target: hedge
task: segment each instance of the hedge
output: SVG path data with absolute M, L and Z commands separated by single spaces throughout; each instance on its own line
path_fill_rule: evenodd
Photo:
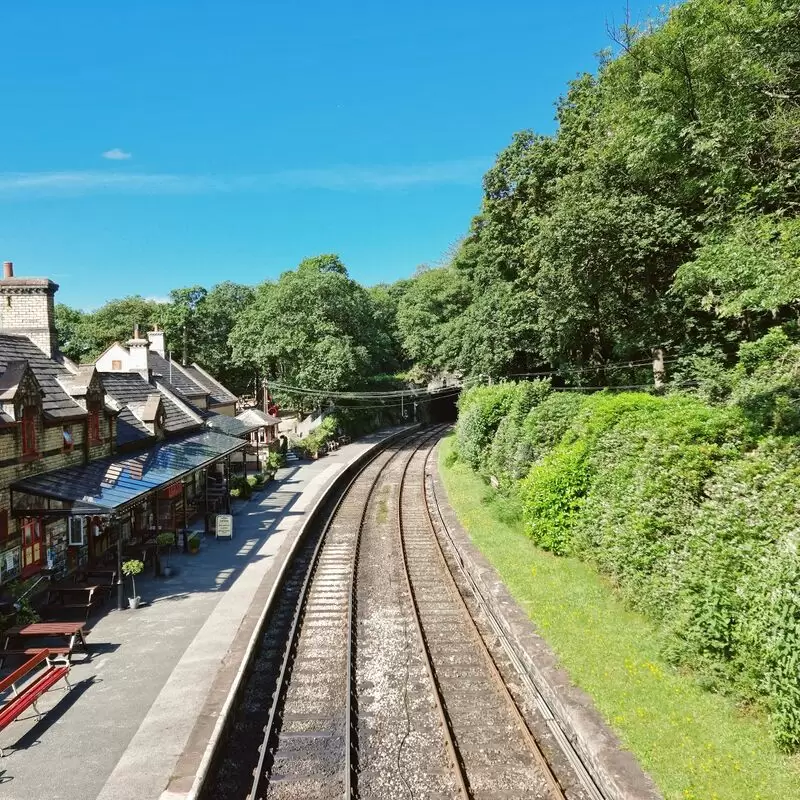
M 519 499 L 528 534 L 542 547 L 558 554 L 572 554 L 596 564 L 632 605 L 646 614 L 663 631 L 666 655 L 675 662 L 693 668 L 710 689 L 733 694 L 768 711 L 779 746 L 790 751 L 800 749 L 800 457 L 794 435 L 777 435 L 793 428 L 794 419 L 782 399 L 795 394 L 786 379 L 788 344 L 773 334 L 773 340 L 747 348 L 721 402 L 711 404 L 701 396 L 676 393 L 662 398 L 640 393 L 582 395 L 550 391 L 546 385 L 509 383 L 474 389 L 462 394 L 456 440 L 459 456 L 484 475 L 497 475 L 504 493 Z M 767 358 L 782 358 L 783 372 L 763 365 Z

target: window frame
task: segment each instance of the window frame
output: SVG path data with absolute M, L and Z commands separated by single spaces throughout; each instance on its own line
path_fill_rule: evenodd
M 100 419 L 101 413 L 99 408 L 88 408 L 87 429 L 87 438 L 90 446 L 101 444 L 102 440 L 100 428 Z
M 73 547 L 81 547 L 87 544 L 87 537 L 86 533 L 87 529 L 86 521 L 86 517 L 70 517 L 68 523 L 68 546 Z M 79 536 L 79 540 L 75 541 L 73 534 L 76 533 L 75 528 L 75 522 L 77 524 Z
M 31 461 L 39 458 L 38 445 L 38 439 L 36 425 L 38 415 L 38 411 L 35 406 L 26 406 L 23 410 L 20 422 L 21 442 L 21 456 L 23 461 Z
M 27 517 L 21 519 L 21 546 L 22 550 L 21 557 L 20 577 L 25 578 L 41 570 L 45 561 L 44 528 L 41 518 L 35 517 Z

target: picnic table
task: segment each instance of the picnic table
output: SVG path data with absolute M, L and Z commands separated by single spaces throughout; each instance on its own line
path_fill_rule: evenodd
M 75 617 L 81 616 L 87 622 L 93 607 L 106 599 L 104 587 L 98 584 L 76 584 L 70 581 L 53 582 L 48 588 L 48 602 L 41 611 L 47 618 L 64 619 L 64 615 Z
M 89 632 L 85 627 L 85 622 L 39 622 L 10 628 L 5 633 L 4 647 L 0 654 L 0 664 L 10 653 L 19 654 L 20 651 L 9 650 L 9 645 L 14 638 L 24 638 L 62 639 L 68 643 L 63 647 L 51 647 L 50 651 L 66 655 L 70 658 L 76 645 L 79 644 L 83 652 L 87 653 L 86 636 Z

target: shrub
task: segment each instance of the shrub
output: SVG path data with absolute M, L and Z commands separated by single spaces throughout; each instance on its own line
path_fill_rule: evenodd
M 487 448 L 501 421 L 510 409 L 518 390 L 518 383 L 504 383 L 490 386 L 477 386 L 461 394 L 458 405 L 459 415 L 456 430 L 456 443 L 459 456 L 477 470 L 482 468 Z
M 525 401 L 522 394 L 485 395 L 466 406 L 473 419 L 463 432 L 466 452 L 495 424 L 490 464 L 512 451 L 514 430 L 519 437 L 514 468 L 530 462 L 528 474 L 518 482 L 509 471 L 506 480 L 518 491 L 494 496 L 497 513 L 515 514 L 518 498 L 527 531 L 539 545 L 557 554 L 573 553 L 596 564 L 631 602 L 662 627 L 666 653 L 675 663 L 691 666 L 708 686 L 762 706 L 769 712 L 778 745 L 788 750 L 800 749 L 800 557 L 800 456 L 797 439 L 771 434 L 756 442 L 753 431 L 778 429 L 781 396 L 789 400 L 796 345 L 778 333 L 744 347 L 740 363 L 729 375 L 733 389 L 724 405 L 712 405 L 696 396 L 677 393 L 662 398 L 640 393 L 600 394 L 584 397 L 551 392 L 531 407 L 519 423 Z M 760 421 L 754 410 L 756 380 L 767 386 Z M 497 409 L 504 409 L 502 418 L 496 422 Z
M 230 482 L 230 493 L 231 497 L 241 499 L 249 499 L 252 495 L 253 488 L 249 478 L 247 479 L 242 475 L 236 475 L 231 477 Z
M 498 478 L 504 488 L 509 488 L 514 480 L 523 476 L 527 470 L 520 470 L 518 455 L 518 447 L 521 437 L 521 430 L 525 419 L 531 410 L 539 405 L 550 394 L 550 385 L 548 381 L 537 380 L 517 384 L 507 413 L 502 419 L 490 444 L 486 465 L 487 470 Z

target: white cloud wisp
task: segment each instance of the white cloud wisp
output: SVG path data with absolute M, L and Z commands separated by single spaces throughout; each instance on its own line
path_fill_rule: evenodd
M 102 153 L 102 157 L 109 160 L 128 160 L 132 158 L 132 153 L 123 150 L 119 148 L 113 148 Z
M 439 185 L 473 185 L 480 182 L 481 177 L 490 164 L 490 159 L 476 158 L 418 165 L 392 166 L 344 166 L 324 168 L 294 169 L 251 175 L 217 175 L 121 172 L 94 170 L 0 173 L 0 197 L 39 196 L 70 196 L 96 194 L 142 194 L 147 195 L 200 194 L 226 192 L 265 192 L 278 190 L 316 189 L 334 191 L 387 191 Z

